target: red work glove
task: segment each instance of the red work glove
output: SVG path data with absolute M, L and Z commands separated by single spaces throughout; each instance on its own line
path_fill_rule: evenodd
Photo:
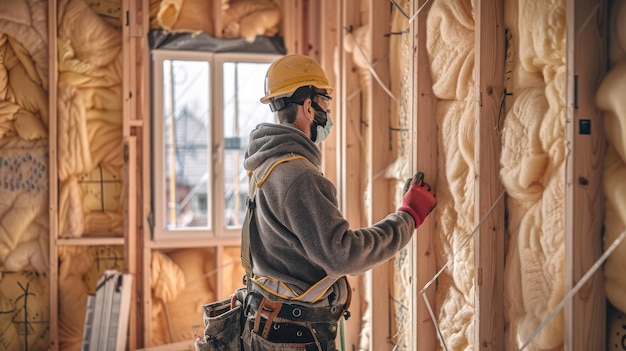
M 421 172 L 417 172 L 414 177 L 407 180 L 404 188 L 405 192 L 402 203 L 398 210 L 408 212 L 414 219 L 416 228 L 420 226 L 428 215 L 435 207 L 437 203 L 437 200 L 434 193 L 428 184 L 423 181 L 425 175 Z

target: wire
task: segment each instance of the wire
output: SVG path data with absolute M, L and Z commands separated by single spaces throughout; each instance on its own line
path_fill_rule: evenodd
M 594 16 L 596 16 L 598 11 L 600 7 L 600 3 L 598 3 L 589 14 L 586 18 L 582 25 L 581 25 L 576 34 L 576 38 L 578 38 L 583 30 L 589 23 Z
M 420 292 L 423 294 L 434 282 L 448 266 L 452 260 L 461 250 L 473 236 L 477 231 L 478 229 L 486 219 L 503 197 L 507 191 L 503 190 L 487 212 L 479 222 L 471 233 L 463 242 L 459 248 L 438 272 L 425 285 Z
M 391 0 L 391 2 L 399 11 L 405 18 L 409 19 L 409 23 L 412 23 L 422 9 L 427 5 L 430 0 L 428 0 L 423 4 L 418 9 L 413 15 L 414 16 L 409 17 L 408 15 L 395 0 Z
M 430 316 L 435 326 L 438 337 L 445 350 L 448 351 L 448 349 L 443 337 L 443 336 L 437 322 L 436 323 L 436 318 L 432 309 L 432 307 L 426 295 L 422 292 L 422 296 L 425 302 Z
M 427 5 L 430 0 L 428 0 L 421 6 L 420 6 L 413 16 L 409 19 L 409 23 L 412 23 L 422 9 Z
M 395 0 L 391 0 L 392 3 L 405 18 L 410 19 L 410 17 L 408 15 L 402 8 Z
M 579 281 L 568 293 L 551 313 L 539 326 L 520 349 L 520 351 L 524 350 L 528 346 L 551 319 L 553 319 L 564 306 L 582 287 L 602 265 L 604 262 L 620 244 L 626 237 L 626 231 L 623 231 L 613 242 L 602 255 L 589 269 Z
M 357 40 L 354 41 L 356 47 L 357 47 L 361 54 L 365 59 L 367 61 L 367 65 L 370 72 L 376 81 L 379 85 L 385 92 L 388 96 L 390 96 L 396 103 L 400 103 L 399 102 L 398 100 L 382 81 L 376 72 L 371 63 L 368 56 L 359 44 Z
M 427 309 L 435 327 L 438 336 L 440 340 L 446 351 L 448 351 L 448 349 L 431 306 L 430 302 L 425 294 L 426 290 L 430 287 L 449 265 L 452 260 L 458 254 L 474 235 L 482 224 L 487 218 L 496 206 L 502 199 L 506 193 L 506 190 L 503 190 L 495 201 L 478 223 L 473 230 L 469 236 L 464 240 L 459 248 L 447 261 L 444 265 L 425 285 L 420 292 L 420 293 L 425 301 Z

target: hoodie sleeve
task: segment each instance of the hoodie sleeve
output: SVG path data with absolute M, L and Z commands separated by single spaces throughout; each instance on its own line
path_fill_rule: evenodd
M 383 219 L 369 227 L 353 229 L 338 209 L 335 186 L 320 173 L 310 171 L 302 174 L 287 191 L 282 208 L 286 226 L 297 235 L 308 258 L 324 269 L 329 276 L 355 275 L 366 271 L 388 260 L 407 244 L 415 230 L 413 220 L 406 212 L 390 213 Z

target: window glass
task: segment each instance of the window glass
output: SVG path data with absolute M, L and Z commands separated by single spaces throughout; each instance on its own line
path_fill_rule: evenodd
M 268 106 L 260 103 L 259 99 L 265 94 L 263 90 L 265 75 L 270 63 L 226 62 L 223 65 L 223 135 L 225 143 L 223 159 L 224 163 L 223 171 L 224 187 L 225 225 L 229 227 L 241 227 L 246 211 L 246 199 L 248 192 L 248 175 L 243 166 L 244 157 L 250 133 L 255 126 L 263 122 L 272 122 L 274 117 Z
M 166 228 L 210 227 L 211 193 L 209 178 L 211 173 L 211 150 L 209 140 L 211 130 L 210 87 L 210 62 L 185 60 L 163 60 L 163 117 L 164 165 L 165 202 Z

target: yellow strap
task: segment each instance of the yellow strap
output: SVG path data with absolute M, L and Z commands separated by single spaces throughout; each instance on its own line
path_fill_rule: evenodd
M 250 231 L 257 230 L 253 220 L 254 212 L 254 205 L 249 205 L 247 209 L 242 228 L 241 255 L 242 264 L 246 274 L 246 285 L 249 289 L 251 288 L 252 268 L 252 261 L 250 251 Z M 256 189 L 260 188 L 276 166 L 281 163 L 297 159 L 306 159 L 301 155 L 289 154 L 277 156 L 260 181 L 258 181 L 255 173 L 251 171 L 248 171 L 249 181 L 249 188 L 248 201 L 253 202 L 255 201 Z
M 256 182 L 256 188 L 260 188 L 269 176 L 275 167 L 282 163 L 290 161 L 297 159 L 304 159 L 304 156 L 300 155 L 293 155 L 292 153 L 292 156 L 284 158 L 281 159 L 273 163 L 261 179 Z
M 247 279 L 258 286 L 265 291 L 283 299 L 313 303 L 323 298 L 328 290 L 339 278 L 331 278 L 327 276 L 323 278 L 301 294 L 297 294 L 286 284 L 279 280 L 269 277 L 256 277 L 252 275 L 251 259 L 249 253 L 249 226 L 245 225 L 251 218 L 247 215 L 243 230 L 242 255 L 242 260 L 247 273 Z M 254 199 L 255 195 L 255 187 L 260 188 L 267 179 L 275 167 L 282 163 L 298 159 L 305 159 L 303 155 L 292 154 L 291 156 L 280 158 L 271 165 L 259 180 L 256 180 L 256 175 L 252 172 L 248 172 L 251 181 L 249 198 Z M 273 283 L 277 285 L 277 289 L 269 289 L 261 280 Z M 249 209 L 249 214 L 252 214 L 252 209 Z
M 326 276 L 311 286 L 301 294 L 297 294 L 288 285 L 281 281 L 268 276 L 258 277 L 254 276 L 251 281 L 265 291 L 286 300 L 299 301 L 313 303 L 318 301 L 324 297 L 329 289 L 339 278 L 333 278 Z M 276 288 L 271 288 L 266 285 L 271 282 L 275 284 Z

